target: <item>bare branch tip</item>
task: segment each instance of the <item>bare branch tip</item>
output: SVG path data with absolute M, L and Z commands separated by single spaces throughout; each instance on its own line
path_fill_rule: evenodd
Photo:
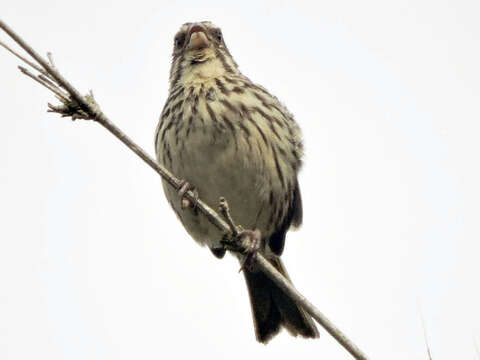
M 55 69 L 56 69 L 55 63 L 54 62 L 52 53 L 50 51 L 48 52 L 47 53 L 47 57 L 52 68 Z
M 20 65 L 18 65 L 18 69 L 24 74 L 26 75 L 30 74 L 29 70 L 26 68 Z

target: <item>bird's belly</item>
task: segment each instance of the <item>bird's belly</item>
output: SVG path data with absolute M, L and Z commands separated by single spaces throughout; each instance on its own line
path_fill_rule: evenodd
M 236 224 L 248 229 L 258 228 L 264 233 L 269 231 L 267 222 L 269 216 L 267 202 L 268 178 L 261 166 L 232 136 L 228 131 L 211 132 L 200 130 L 183 139 L 182 143 L 177 146 L 171 142 L 172 156 L 170 170 L 178 177 L 187 181 L 197 189 L 200 198 L 216 211 L 218 207 L 220 197 L 226 198 L 229 204 L 232 216 Z M 179 196 L 175 190 L 168 185 L 163 183 L 167 198 L 181 220 L 185 228 L 194 239 L 211 247 L 219 247 L 223 234 L 203 216 L 195 213 L 192 209 L 181 209 Z

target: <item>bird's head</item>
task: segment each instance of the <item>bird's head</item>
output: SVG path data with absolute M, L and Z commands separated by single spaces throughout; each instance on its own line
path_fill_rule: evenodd
M 174 46 L 172 64 L 170 75 L 170 84 L 172 88 L 180 84 L 199 82 L 225 75 L 238 73 L 238 69 L 237 65 L 230 54 L 225 44 L 221 30 L 211 22 L 205 21 L 204 22 L 188 23 L 184 24 L 177 33 L 174 38 Z

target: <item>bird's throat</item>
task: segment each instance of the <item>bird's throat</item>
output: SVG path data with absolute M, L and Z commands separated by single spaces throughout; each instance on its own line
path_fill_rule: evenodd
M 206 82 L 225 75 L 225 70 L 221 63 L 218 59 L 215 58 L 211 59 L 211 58 L 204 61 L 200 60 L 191 60 L 189 64 L 185 67 L 183 75 L 180 81 L 184 86 L 188 86 L 192 84 Z

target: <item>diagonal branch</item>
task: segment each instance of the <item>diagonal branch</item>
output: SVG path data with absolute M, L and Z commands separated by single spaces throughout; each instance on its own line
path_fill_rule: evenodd
M 39 68 L 8 48 L 7 49 L 51 80 L 36 77 L 22 70 L 26 74 L 42 84 L 55 93 L 64 105 L 58 107 L 49 105 L 51 111 L 60 113 L 64 116 L 70 116 L 74 119 L 79 118 L 93 120 L 104 127 L 134 152 L 175 189 L 179 190 L 182 184 L 180 180 L 159 164 L 115 125 L 107 117 L 101 110 L 91 94 L 84 97 L 60 74 L 54 65 L 51 54 L 48 55 L 49 61 L 44 59 L 4 22 L 0 19 L 0 27 L 44 69 Z M 293 286 L 290 282 L 277 271 L 261 254 L 257 253 L 254 258 L 258 267 L 268 276 L 293 300 L 301 306 L 343 346 L 355 359 L 367 360 L 367 356 L 350 340 L 326 317 L 297 290 Z M 233 251 L 242 254 L 244 249 L 244 244 L 239 242 L 232 232 L 235 228 L 233 221 L 228 215 L 228 205 L 223 201 L 222 211 L 228 221 L 223 220 L 218 214 L 205 203 L 196 197 L 192 191 L 185 192 L 185 197 L 196 204 L 197 208 L 214 226 L 223 231 L 231 240 Z M 68 94 L 68 100 L 65 99 L 65 94 L 59 90 L 60 94 L 53 90 L 57 86 L 64 89 Z M 52 80 L 56 85 L 52 84 Z

